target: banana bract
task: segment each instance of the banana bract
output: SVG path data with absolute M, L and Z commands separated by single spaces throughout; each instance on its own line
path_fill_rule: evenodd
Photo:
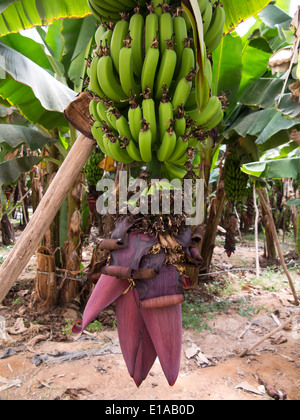
M 98 280 L 84 311 L 82 320 L 74 324 L 73 333 L 77 334 L 82 332 L 98 315 L 106 307 L 116 300 L 116 317 L 121 349 L 130 375 L 138 386 L 145 380 L 157 356 L 168 382 L 171 386 L 175 384 L 180 368 L 182 333 L 181 305 L 184 300 L 184 288 L 186 288 L 187 278 L 179 273 L 174 265 L 167 264 L 165 251 L 157 252 L 158 239 L 154 237 L 132 231 L 133 225 L 128 219 L 123 218 L 118 221 L 115 229 L 110 239 L 102 241 L 101 248 L 110 250 L 109 263 L 96 267 L 96 273 L 91 273 L 91 277 Z M 176 237 L 178 248 L 181 248 L 181 260 L 198 265 L 196 248 L 193 244 L 193 235 L 189 229 L 183 228 Z

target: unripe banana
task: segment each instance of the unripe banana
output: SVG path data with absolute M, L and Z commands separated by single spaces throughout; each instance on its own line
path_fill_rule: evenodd
M 225 21 L 225 13 L 224 8 L 220 5 L 218 4 L 214 10 L 212 19 L 211 24 L 207 32 L 204 37 L 204 41 L 206 45 L 208 53 L 212 53 L 218 46 L 222 40 Z
M 100 47 L 101 43 L 102 37 L 106 31 L 106 27 L 102 24 L 100 24 L 100 25 L 97 29 L 95 35 L 95 41 L 97 46 Z
M 152 158 L 152 136 L 151 131 L 148 124 L 144 121 L 143 122 L 143 126 L 140 132 L 139 137 L 139 149 L 142 160 L 143 161 L 147 163 L 151 162 Z
M 198 4 L 201 12 L 201 14 L 203 14 L 205 10 L 208 6 L 208 5 L 210 2 L 210 0 L 198 0 Z
M 162 140 L 162 142 L 157 152 L 157 156 L 158 160 L 162 162 L 166 162 L 172 155 L 174 151 L 176 144 L 176 135 L 174 131 L 172 125 L 164 134 Z
M 89 112 L 94 122 L 95 121 L 101 121 L 101 117 L 99 115 L 97 111 L 97 106 L 98 102 L 94 99 L 92 99 L 89 105 Z
M 217 110 L 214 116 L 203 124 L 202 127 L 207 130 L 211 130 L 215 127 L 219 125 L 223 119 L 224 114 L 223 111 L 221 102 L 220 102 Z
M 141 75 L 143 64 L 143 42 L 144 24 L 144 20 L 143 16 L 139 12 L 139 8 L 137 8 L 135 14 L 131 18 L 129 24 L 129 31 L 132 38 L 131 46 L 133 54 L 133 68 L 134 74 L 138 77 L 142 76 Z
M 89 7 L 92 12 L 97 19 L 102 21 L 106 19 L 107 20 L 117 21 L 120 17 L 119 13 L 114 11 L 115 10 L 108 6 L 110 5 L 106 5 L 107 8 L 102 7 L 98 4 L 95 3 L 94 0 L 87 0 L 88 2 Z
M 156 110 L 155 101 L 151 98 L 149 90 L 145 90 L 147 91 L 144 91 L 144 98 L 142 104 L 143 119 L 149 124 L 149 128 L 151 132 L 153 145 L 154 144 L 155 144 L 157 137 L 157 127 L 156 114 Z
M 123 141 L 126 146 L 126 150 L 128 154 L 134 161 L 141 162 L 142 160 L 142 158 L 138 149 L 133 141 L 128 139 L 125 137 L 121 137 L 121 141 Z
M 184 156 L 188 147 L 189 147 L 188 138 L 188 137 L 184 135 L 178 138 L 177 139 L 175 149 L 173 153 L 169 159 L 168 158 L 168 162 L 174 163 Z
M 178 76 L 177 76 L 175 85 L 175 87 L 182 78 L 187 76 L 193 68 L 195 68 L 196 63 L 195 60 L 195 55 L 194 51 L 190 46 L 191 41 L 190 39 L 186 39 L 185 41 L 186 45 L 182 52 L 181 66 L 180 69 Z
M 209 100 L 207 105 L 201 113 L 198 108 L 192 111 L 188 111 L 187 113 L 197 126 L 202 126 L 213 117 L 214 117 L 217 112 L 218 112 L 220 105 L 220 101 L 218 97 L 214 96 L 209 99 Z
M 133 69 L 133 62 L 134 64 L 133 55 L 133 51 L 131 47 L 131 38 L 130 36 L 126 38 L 125 46 L 121 49 L 119 57 L 119 72 L 121 85 L 123 90 L 128 97 L 131 97 L 132 95 L 141 93 L 141 89 L 135 80 Z
M 203 22 L 203 34 L 205 35 L 207 32 L 211 23 L 213 14 L 213 6 L 211 2 L 209 1 L 206 8 L 205 9 L 202 14 Z
M 124 45 L 123 41 L 126 39 L 128 33 L 129 27 L 129 22 L 125 19 L 127 19 L 126 13 L 122 14 L 122 20 L 120 20 L 116 23 L 111 40 L 111 48 L 110 48 L 112 60 L 115 68 L 119 74 L 119 58 L 120 52 Z
M 137 143 L 138 143 L 140 130 L 142 129 L 142 125 L 141 121 L 143 117 L 142 114 L 142 110 L 139 104 L 136 103 L 134 98 L 133 98 L 130 103 L 130 107 L 128 111 L 128 120 L 130 131 L 132 135 L 133 140 Z
M 160 139 L 162 139 L 164 135 L 165 132 L 169 129 L 171 124 L 173 121 L 173 108 L 172 104 L 168 98 L 167 95 L 167 90 L 164 94 L 163 92 L 163 97 L 159 105 L 159 129 Z
M 104 154 L 106 154 L 106 150 L 104 146 L 104 143 L 103 138 L 104 134 L 102 129 L 102 125 L 103 126 L 101 122 L 96 121 L 92 127 L 91 130 L 93 136 L 99 146 Z
M 131 158 L 126 150 L 121 148 L 120 142 L 118 138 L 109 136 L 109 142 L 105 143 L 104 141 L 105 147 L 109 150 L 110 154 L 109 156 L 115 160 L 115 161 L 120 162 L 125 164 L 129 164 L 135 161 Z M 106 136 L 104 134 L 104 140 Z
M 172 15 L 168 12 L 164 12 L 166 13 L 162 13 L 159 19 L 159 23 L 160 45 L 160 49 L 161 57 L 163 57 L 165 51 L 169 48 L 168 43 L 169 40 L 172 39 L 174 32 L 174 28 Z
M 124 137 L 131 141 L 132 139 L 133 141 L 133 137 L 131 133 L 130 128 L 128 124 L 128 120 L 122 114 L 118 114 L 116 120 L 116 127 L 119 134 L 119 138 Z
M 164 162 L 162 166 L 162 170 L 164 170 L 165 175 L 170 181 L 174 179 L 182 179 L 186 175 L 187 171 L 184 167 L 180 166 L 177 166 L 170 162 Z
M 113 32 L 113 29 L 110 28 L 106 30 L 106 31 L 103 35 L 101 39 L 101 43 L 103 47 L 110 47 L 111 45 L 111 40 Z
M 157 37 L 157 35 L 159 28 L 159 20 L 157 15 L 149 9 L 150 13 L 147 16 L 145 20 L 145 54 L 147 54 L 148 49 L 152 46 L 153 40 L 153 39 Z
M 185 134 L 186 132 L 187 127 L 185 115 L 184 110 L 183 108 L 179 106 L 175 112 L 174 112 L 176 116 L 175 117 L 175 121 L 174 128 L 177 138 Z
M 150 48 L 148 48 L 143 64 L 141 78 L 141 87 L 142 91 L 148 88 L 153 92 L 154 82 L 156 75 L 156 73 L 158 66 L 160 54 L 158 46 L 158 39 L 154 38 L 153 42 Z
M 195 76 L 195 72 L 193 69 L 188 76 L 182 78 L 177 85 L 172 101 L 172 104 L 174 109 L 178 107 L 178 106 L 182 106 L 184 107 L 187 101 L 191 91 L 193 83 L 192 81 Z
M 175 72 L 175 74 L 178 74 L 181 68 L 182 60 L 182 54 L 185 47 L 185 40 L 186 40 L 188 36 L 187 32 L 187 28 L 185 20 L 182 16 L 182 9 L 178 8 L 177 9 L 177 14 L 174 18 L 173 20 L 174 24 L 174 49 L 177 55 L 177 62 Z
M 155 84 L 155 97 L 158 101 L 162 99 L 162 89 L 165 84 L 168 89 L 170 89 L 171 84 L 174 74 L 176 66 L 177 58 L 176 52 L 171 48 L 173 48 L 173 44 L 172 40 L 169 40 L 168 47 L 165 51 L 161 61 Z
M 89 87 L 95 95 L 100 96 L 98 97 L 102 98 L 105 96 L 103 91 L 98 81 L 98 77 L 97 73 L 98 65 L 100 59 L 101 58 L 97 55 L 96 54 L 92 61 L 90 68 L 90 80 Z
M 105 55 L 100 58 L 97 67 L 98 81 L 102 90 L 107 97 L 115 102 L 120 102 L 124 100 L 128 99 L 128 97 L 123 90 L 118 80 L 116 79 L 113 68 L 113 63 L 112 59 L 109 55 Z

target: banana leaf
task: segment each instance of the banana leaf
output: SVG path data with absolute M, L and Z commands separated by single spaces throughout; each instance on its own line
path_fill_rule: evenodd
M 254 162 L 243 165 L 241 170 L 246 173 L 252 176 L 270 179 L 274 179 L 291 178 L 295 180 L 300 180 L 300 157 L 296 157 L 292 158 L 278 159 L 258 162 Z
M 23 55 L 1 42 L 0 43 L 1 66 L 8 76 L 0 81 L 0 96 L 11 104 L 16 105 L 22 114 L 33 124 L 38 123 L 48 129 L 52 129 L 58 126 L 69 126 L 63 115 L 64 111 L 67 107 L 76 97 L 76 93 L 50 75 L 47 71 Z
M 231 31 L 237 27 L 240 23 L 246 20 L 255 15 L 266 7 L 270 2 L 270 0 L 249 0 L 245 1 L 235 0 L 222 0 L 223 5 L 226 13 L 226 18 L 224 32 L 227 33 Z
M 14 182 L 19 178 L 21 174 L 30 171 L 34 165 L 38 165 L 43 158 L 35 156 L 28 156 L 15 159 L 0 163 L 0 187 L 4 184 L 10 184 Z
M 44 135 L 35 129 L 30 127 L 25 127 L 16 125 L 8 124 L 0 124 L 0 144 L 1 148 L 8 149 L 15 149 L 19 147 L 23 144 L 28 145 L 31 150 L 34 151 L 42 148 L 46 145 L 54 144 L 57 141 L 53 139 Z
M 0 6 L 0 36 L 36 26 L 41 26 L 61 18 L 83 17 L 91 14 L 86 0 L 63 0 L 65 1 L 57 0 L 10 0 L 12 1 L 6 0 Z

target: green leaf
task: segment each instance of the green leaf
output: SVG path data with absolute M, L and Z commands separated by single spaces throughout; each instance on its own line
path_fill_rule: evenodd
M 12 77 L 0 80 L 0 96 L 11 104 L 17 106 L 21 113 L 32 123 L 39 123 L 49 130 L 60 125 L 67 126 L 68 124 L 64 117 L 63 113 L 66 108 L 76 97 L 76 93 L 50 75 L 48 72 L 23 55 L 9 47 L 0 41 L 0 56 L 2 56 L 1 64 L 4 71 Z
M 46 144 L 53 144 L 57 141 L 51 138 L 46 136 L 42 134 L 34 128 L 26 127 L 19 126 L 10 124 L 0 124 L 0 146 L 4 148 L 8 146 L 11 149 L 15 149 L 24 144 L 28 145 L 32 151 L 43 148 Z
M 13 32 L 18 32 L 21 30 L 37 26 L 41 26 L 58 19 L 76 17 L 83 17 L 91 14 L 86 0 L 63 0 L 32 0 L 10 1 L 6 0 L 0 7 L 0 36 Z
M 279 96 L 275 98 L 275 103 L 276 109 L 286 116 L 292 119 L 297 120 L 293 122 L 300 124 L 300 104 L 292 99 L 290 93 L 287 93 L 283 95 L 279 105 L 278 104 Z
M 273 108 L 275 103 L 275 97 L 281 93 L 284 83 L 284 79 L 280 78 L 262 78 L 257 80 L 252 84 L 249 87 L 239 98 L 239 102 L 245 105 L 253 107 L 269 108 Z
M 243 47 L 241 38 L 238 36 L 233 36 L 232 34 L 228 34 L 223 39 L 220 45 L 213 53 L 213 60 L 214 64 L 213 69 L 213 92 L 217 97 L 223 91 L 229 91 L 228 100 L 230 104 L 234 103 L 242 77 L 242 51 Z
M 224 32 L 227 33 L 238 26 L 242 22 L 253 16 L 259 12 L 267 6 L 270 2 L 270 0 L 249 0 L 245 1 L 235 0 L 222 0 L 223 5 L 226 13 L 226 18 Z
M 300 199 L 292 199 L 286 202 L 286 206 L 300 206 Z
M 296 157 L 294 158 L 278 159 L 266 161 L 250 163 L 243 165 L 242 171 L 252 176 L 265 178 L 272 179 L 291 178 L 296 180 L 300 180 L 300 157 Z
M 31 170 L 33 166 L 38 165 L 43 158 L 35 156 L 28 156 L 15 159 L 0 163 L 0 187 L 4 184 L 9 184 L 15 182 L 19 177 L 22 173 L 27 172 Z

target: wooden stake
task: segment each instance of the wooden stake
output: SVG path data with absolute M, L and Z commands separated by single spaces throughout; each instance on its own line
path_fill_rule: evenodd
M 296 306 L 299 306 L 299 301 L 297 293 L 294 286 L 293 281 L 285 263 L 284 257 L 280 244 L 277 233 L 276 228 L 271 210 L 269 205 L 265 197 L 264 192 L 262 189 L 258 188 L 257 191 L 258 194 L 262 205 L 263 206 L 265 211 L 269 218 L 270 224 L 271 229 L 273 234 L 273 238 L 276 246 L 280 262 L 287 277 L 289 282 L 290 287 L 292 291 L 294 298 L 294 302 Z
M 59 170 L 23 233 L 5 261 L 0 267 L 0 303 L 1 303 L 23 270 L 38 247 L 45 233 L 50 226 L 61 206 L 74 182 L 96 146 L 96 142 L 89 139 L 82 134 L 80 134 L 74 145 Z
M 293 318 L 300 315 L 300 311 L 298 310 L 284 323 L 272 331 L 262 338 L 252 346 L 248 349 L 244 350 L 243 352 L 239 354 L 239 357 L 243 357 L 249 353 L 255 348 L 266 340 L 268 339 L 279 332 L 286 327 L 292 322 Z

